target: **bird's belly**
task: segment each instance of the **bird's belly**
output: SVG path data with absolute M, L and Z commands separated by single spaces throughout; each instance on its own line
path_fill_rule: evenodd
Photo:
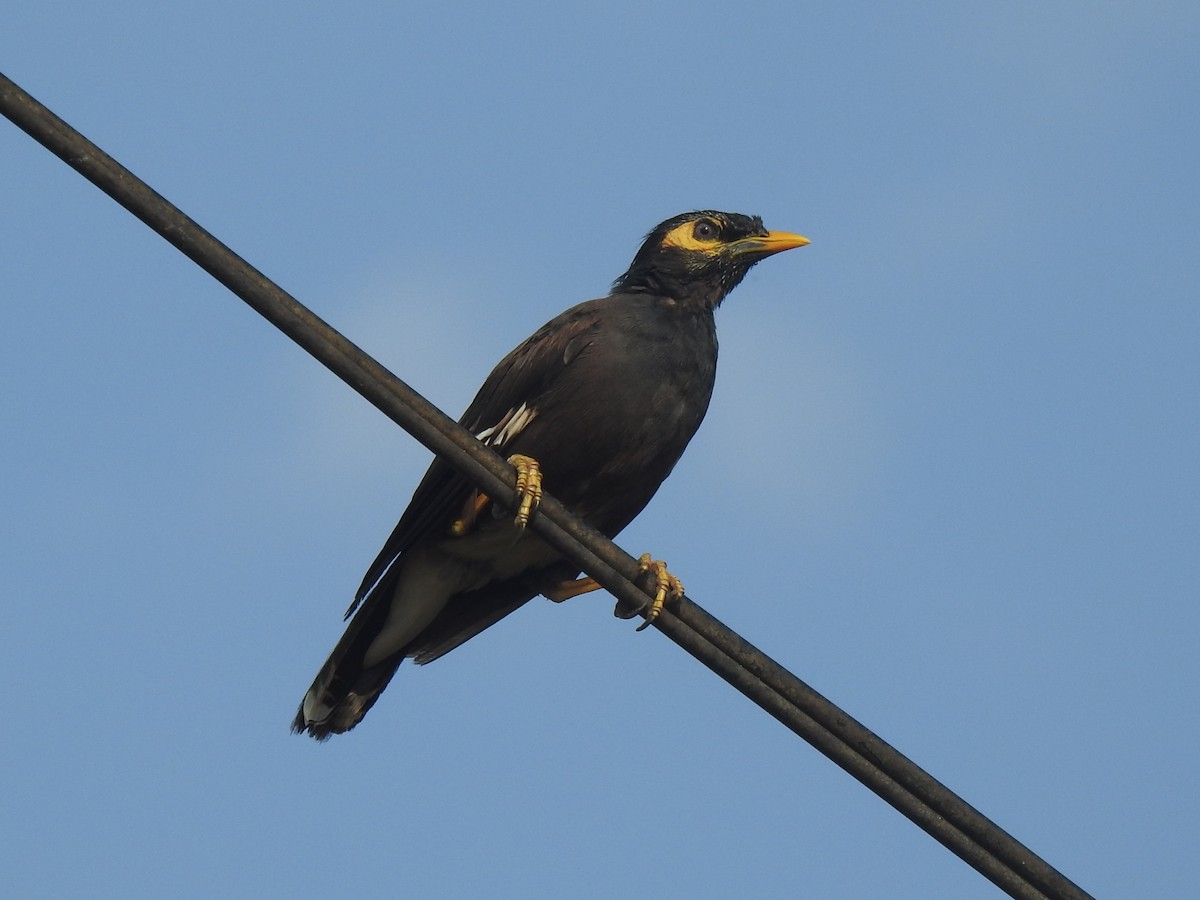
M 534 535 L 521 533 L 509 522 L 497 522 L 465 537 L 447 539 L 422 545 L 405 555 L 384 626 L 364 655 L 364 665 L 370 666 L 398 651 L 428 627 L 453 596 L 554 563 L 561 557 Z
M 445 559 L 447 567 L 452 568 L 458 573 L 458 585 L 456 593 L 477 589 L 491 582 L 514 577 L 532 569 L 543 567 L 557 561 L 561 557 L 534 534 L 519 530 L 512 524 L 507 511 L 501 510 L 502 520 L 492 522 L 464 537 L 449 538 L 433 545 L 430 550 Z

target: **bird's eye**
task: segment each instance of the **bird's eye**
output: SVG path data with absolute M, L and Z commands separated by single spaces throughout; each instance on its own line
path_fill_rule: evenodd
M 693 234 L 694 238 L 699 241 L 703 241 L 707 242 L 716 240 L 718 236 L 718 230 L 716 225 L 711 220 L 703 219 L 695 223 Z

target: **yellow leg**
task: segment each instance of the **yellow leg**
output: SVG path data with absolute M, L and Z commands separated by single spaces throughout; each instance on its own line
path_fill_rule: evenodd
M 518 497 L 518 508 L 514 520 L 519 530 L 526 527 L 541 501 L 542 493 L 542 477 L 539 464 L 535 459 L 515 453 L 507 461 L 517 469 L 515 489 Z
M 578 579 L 571 579 L 560 582 L 551 586 L 548 590 L 543 592 L 544 596 L 556 603 L 560 603 L 579 595 L 599 589 L 602 586 L 589 576 Z
M 663 608 L 668 597 L 674 600 L 683 596 L 685 592 L 682 582 L 668 571 L 666 561 L 654 560 L 648 552 L 639 557 L 640 572 L 644 573 L 654 571 L 656 592 L 649 609 L 645 614 L 645 621 L 638 627 L 637 632 L 643 630 L 648 627 L 657 619 Z
M 638 631 L 644 630 L 659 616 L 668 598 L 674 600 L 683 596 L 685 592 L 683 583 L 668 571 L 666 562 L 659 560 L 653 560 L 650 554 L 646 553 L 639 558 L 640 573 L 654 572 L 655 579 L 655 595 L 649 609 L 645 614 L 645 621 L 638 627 Z M 554 602 L 560 602 L 602 588 L 591 576 L 578 579 L 570 579 L 553 584 L 541 593 Z M 623 619 L 631 616 L 622 614 Z
M 488 496 L 479 491 L 473 491 L 465 503 L 460 517 L 453 522 L 450 528 L 450 533 L 456 537 L 464 536 L 472 530 L 480 513 L 491 500 Z

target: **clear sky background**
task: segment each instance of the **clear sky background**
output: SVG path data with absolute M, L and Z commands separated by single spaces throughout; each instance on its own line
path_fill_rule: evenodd
M 760 264 L 719 312 L 722 361 L 710 416 L 674 475 L 620 544 L 666 558 L 696 599 L 1098 896 L 1180 897 L 1200 883 L 1196 848 L 1200 543 L 1199 6 L 1195 3 L 768 3 L 448 4 L 16 3 L 5 6 L 0 69 L 455 417 L 498 358 L 561 308 L 605 292 L 652 225 L 698 206 L 761 214 L 769 227 L 808 234 L 813 245 Z M 608 595 L 531 605 L 431 667 L 405 666 L 360 730 L 320 745 L 287 732 L 297 702 L 342 629 L 341 614 L 428 462 L 429 454 L 172 248 L 7 122 L 0 122 L 0 509 L 0 665 L 5 725 L 0 744 L 0 868 L 9 897 L 996 897 L 992 885 L 658 634 L 612 618 Z

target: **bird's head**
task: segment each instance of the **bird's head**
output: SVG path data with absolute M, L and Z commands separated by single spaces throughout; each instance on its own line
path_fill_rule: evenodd
M 681 214 L 662 223 L 649 233 L 627 272 L 614 282 L 614 292 L 651 292 L 690 306 L 716 307 L 741 280 L 754 264 L 772 254 L 808 244 L 809 240 L 801 235 L 765 230 L 760 217 L 706 210 Z

